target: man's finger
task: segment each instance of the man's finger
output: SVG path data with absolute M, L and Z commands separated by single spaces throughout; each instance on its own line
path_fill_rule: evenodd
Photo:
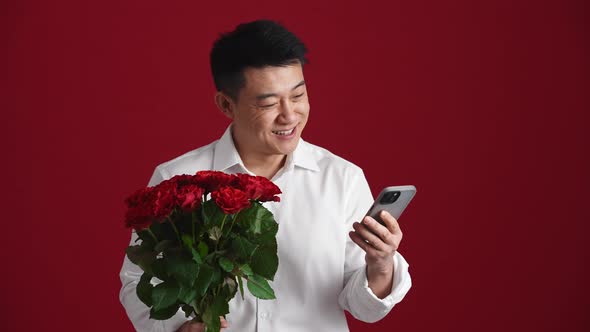
M 376 253 L 376 249 L 369 244 L 365 242 L 365 240 L 359 236 L 356 232 L 352 231 L 348 233 L 353 242 L 357 244 L 360 248 L 368 254 L 373 255 L 377 254 Z
M 178 331 L 179 332 L 201 332 L 205 330 L 205 326 L 203 323 L 197 322 L 189 321 L 185 323 L 184 323 Z
M 382 251 L 387 251 L 387 245 L 380 236 L 378 236 L 370 230 L 368 226 L 360 223 L 353 223 L 353 227 L 355 230 L 356 234 L 360 236 L 364 241 L 366 241 L 376 249 Z M 388 230 L 381 226 L 386 233 Z
M 397 234 L 402 232 L 399 225 L 397 221 L 388 211 L 384 210 L 382 210 L 379 215 L 380 215 L 381 220 L 385 223 L 385 227 L 393 234 Z
M 229 326 L 228 323 L 223 316 L 220 316 L 221 326 L 223 328 L 227 328 Z
M 389 244 L 390 238 L 391 234 L 392 235 L 391 231 L 387 227 L 383 225 L 373 218 L 369 216 L 365 216 L 362 221 L 362 225 L 363 224 L 373 233 L 378 236 L 381 240 L 382 241 Z

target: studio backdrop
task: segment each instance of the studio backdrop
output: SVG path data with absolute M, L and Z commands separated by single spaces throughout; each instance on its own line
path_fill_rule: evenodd
M 375 196 L 384 186 L 414 184 L 419 192 L 399 221 L 404 234 L 400 250 L 409 263 L 414 285 L 404 300 L 384 319 L 374 324 L 361 323 L 348 315 L 350 331 L 588 331 L 588 223 L 589 79 L 588 10 L 585 1 L 465 1 L 207 1 L 5 1 L 0 2 L 0 109 L 2 113 L 2 224 L 1 228 L 0 319 L 3 331 L 133 331 L 118 298 L 120 283 L 118 275 L 131 234 L 123 225 L 125 197 L 147 183 L 156 165 L 219 138 L 230 122 L 213 106 L 214 88 L 209 67 L 209 49 L 220 33 L 232 30 L 238 23 L 264 18 L 277 20 L 299 35 L 309 48 L 309 61 L 304 71 L 312 111 L 303 137 L 362 167 Z

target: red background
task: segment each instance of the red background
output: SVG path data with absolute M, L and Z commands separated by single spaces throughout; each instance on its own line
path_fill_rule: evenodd
M 183 1 L 4 1 L 0 2 L 2 146 L 2 227 L 0 319 L 3 331 L 132 331 L 118 300 L 118 272 L 130 234 L 122 225 L 124 197 L 147 182 L 156 165 L 220 137 L 228 122 L 213 105 L 214 90 L 208 66 L 208 50 L 219 32 L 231 30 L 237 23 L 265 17 L 280 20 L 308 44 L 311 63 L 304 69 L 313 112 L 303 137 L 363 167 L 375 195 L 386 184 L 415 184 L 419 192 L 401 221 L 405 236 L 400 250 L 410 262 L 414 285 L 407 297 L 383 320 L 373 325 L 350 320 L 351 331 L 584 331 L 589 328 L 588 253 L 588 193 L 590 161 L 588 157 L 589 65 L 588 8 L 584 1 L 394 1 L 341 3 L 316 1 L 213 2 Z

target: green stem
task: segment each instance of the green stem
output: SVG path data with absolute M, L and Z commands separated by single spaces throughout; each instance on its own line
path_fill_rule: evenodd
M 220 293 L 222 288 L 222 285 L 224 284 L 220 284 L 217 286 L 216 295 Z
M 241 211 L 240 211 L 234 215 L 234 218 L 227 233 L 228 237 L 233 227 L 236 222 L 239 215 Z M 223 248 L 223 245 L 222 245 L 219 247 Z M 225 244 L 225 241 L 222 243 Z
M 234 218 L 231 224 L 227 234 L 229 235 L 233 227 L 236 222 L 239 215 L 241 211 L 240 211 L 234 215 Z
M 155 241 L 155 243 L 158 243 L 159 242 L 157 238 L 150 228 L 146 228 L 147 232 L 152 236 Z
M 228 215 L 226 214 L 224 214 L 224 218 L 222 220 L 221 227 L 220 231 L 222 235 L 223 234 L 223 230 L 225 221 L 226 220 Z
M 207 297 L 207 294 L 205 294 L 201 299 L 197 305 L 197 300 L 194 300 L 194 304 L 193 308 L 195 308 L 195 318 L 192 320 L 198 322 L 203 322 L 202 315 L 203 315 L 205 311 L 204 307 L 204 303 Z M 197 309 L 198 307 L 198 311 Z
M 193 244 L 194 244 L 196 240 L 195 231 L 196 217 L 196 213 L 194 210 L 192 213 L 192 234 Z
M 224 216 L 222 220 L 220 232 L 220 237 L 217 242 L 216 240 L 215 247 L 215 251 L 217 251 L 219 242 L 221 241 L 222 237 L 224 224 L 227 217 L 227 214 L 224 214 Z
M 167 218 L 170 223 L 172 226 L 176 234 L 180 244 L 181 242 L 182 244 L 182 241 L 178 230 L 174 223 L 169 216 Z
M 207 295 L 206 293 L 201 299 L 200 304 L 201 305 L 199 305 L 202 310 L 203 307 L 203 303 Z
M 203 322 L 202 317 L 203 312 L 200 309 L 199 304 L 197 304 L 196 300 L 195 300 L 191 302 L 191 306 L 193 307 L 195 317 L 192 320 L 192 321 L 197 322 Z M 202 300 L 200 306 L 202 307 Z

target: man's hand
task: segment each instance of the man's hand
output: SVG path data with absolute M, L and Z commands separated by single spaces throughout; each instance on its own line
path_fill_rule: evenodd
M 355 222 L 353 225 L 354 230 L 349 233 L 350 238 L 360 247 L 366 252 L 365 259 L 367 266 L 367 277 L 369 282 L 369 286 L 375 295 L 380 298 L 384 298 L 391 292 L 391 288 L 393 277 L 393 256 L 397 250 L 402 239 L 403 234 L 395 218 L 386 211 L 381 211 L 379 216 L 385 224 L 385 227 L 371 217 L 367 216 L 362 220 L 362 223 Z
M 205 324 L 203 323 L 199 323 L 191 321 L 189 321 L 185 323 L 176 331 L 179 332 L 204 332 L 205 330 Z M 221 327 L 221 331 L 225 331 L 223 329 L 228 327 L 228 324 L 226 320 L 221 316 L 220 315 Z

